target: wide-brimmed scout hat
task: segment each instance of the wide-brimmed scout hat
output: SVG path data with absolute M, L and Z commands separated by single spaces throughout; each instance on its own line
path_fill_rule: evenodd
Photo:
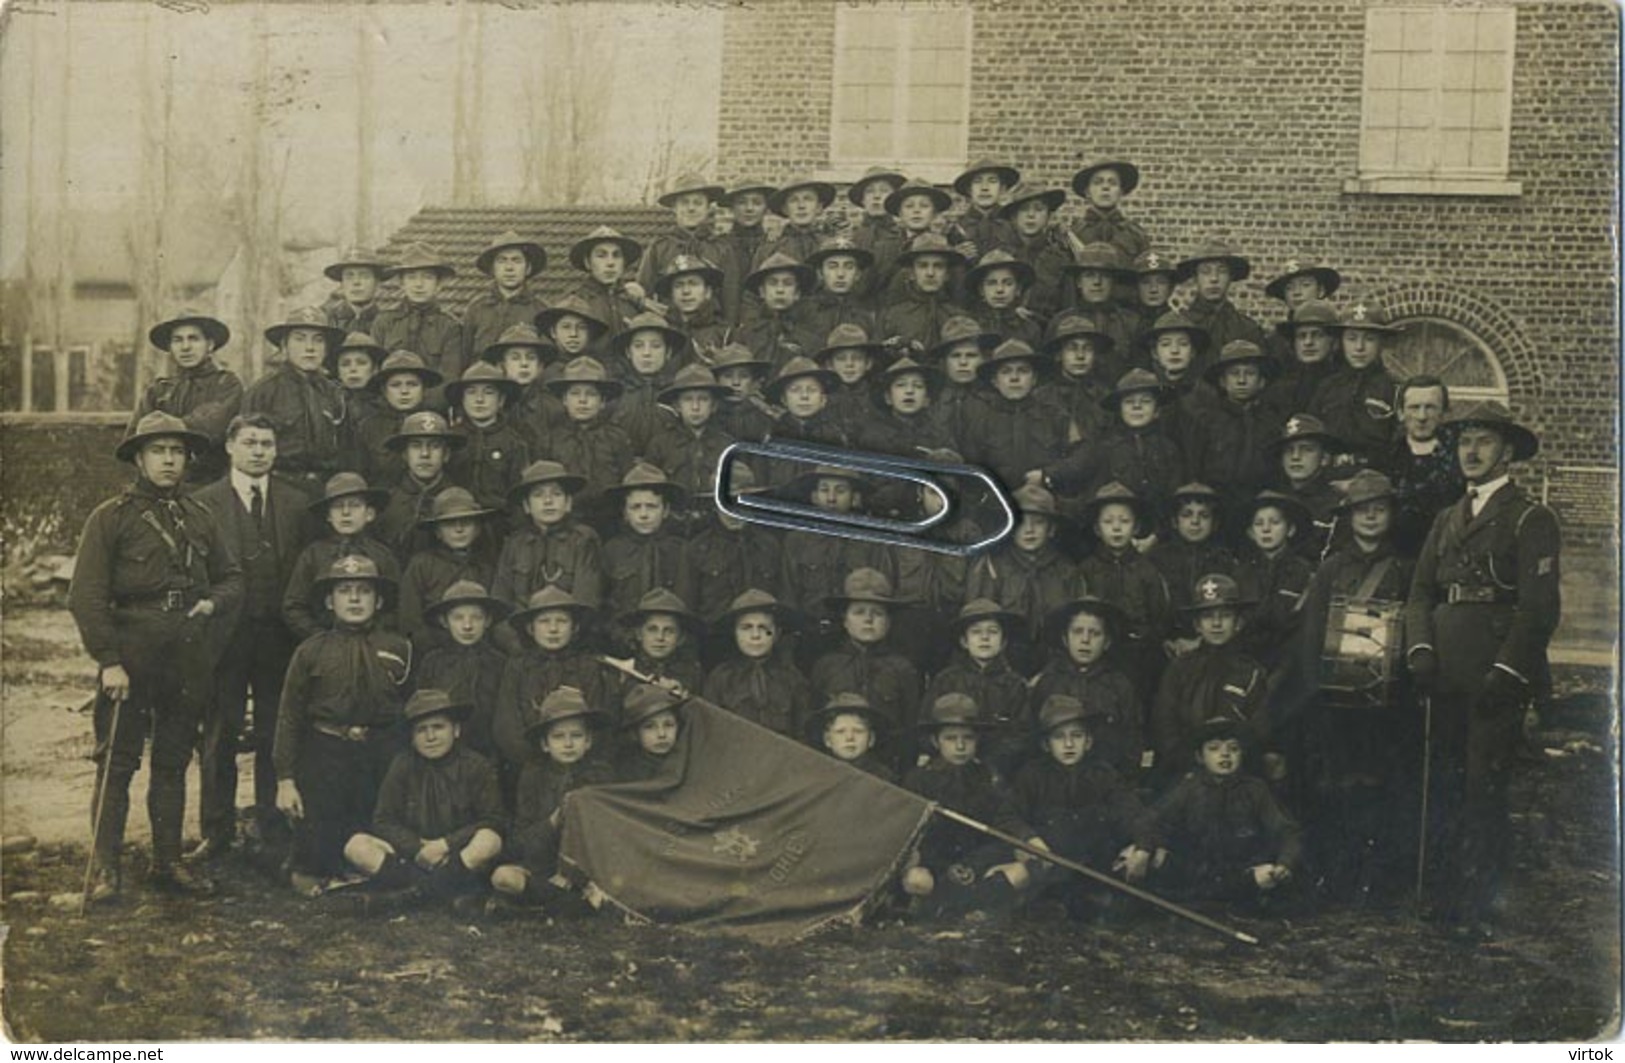
M 776 251 L 746 276 L 743 283 L 745 288 L 753 290 L 772 273 L 788 272 L 796 277 L 799 289 L 804 294 L 812 291 L 816 283 L 816 275 L 813 269 L 784 251 Z
M 572 384 L 590 384 L 598 388 L 606 400 L 613 399 L 621 394 L 624 385 L 611 377 L 601 362 L 589 355 L 579 355 L 565 364 L 558 376 L 544 381 L 544 388 L 561 399 Z
M 867 494 L 873 486 L 865 477 L 850 469 L 837 466 L 817 465 L 813 469 L 795 476 L 785 487 L 785 491 L 795 497 L 809 499 L 819 480 L 826 479 L 836 479 L 845 480 L 861 493 Z
M 839 377 L 831 370 L 822 367 L 803 355 L 796 355 L 788 360 L 762 389 L 765 398 L 776 404 L 780 403 L 785 389 L 790 382 L 798 378 L 809 377 L 817 379 L 822 383 L 827 393 L 832 390 L 839 384 Z
M 1075 252 L 1073 260 L 1063 268 L 1063 275 L 1073 279 L 1081 273 L 1091 271 L 1105 272 L 1115 278 L 1127 281 L 1136 281 L 1139 275 L 1127 266 L 1120 251 L 1113 245 L 1102 242 L 1093 242 L 1084 245 Z
M 1341 274 L 1330 266 L 1296 258 L 1290 258 L 1283 264 L 1282 272 L 1268 282 L 1264 290 L 1267 296 L 1280 300 L 1285 300 L 1285 288 L 1292 279 L 1306 276 L 1315 278 L 1322 287 L 1322 298 L 1328 297 L 1338 289 L 1342 280 Z
M 1023 341 L 1016 339 L 1010 339 L 1000 343 L 977 368 L 977 377 L 985 382 L 990 382 L 1000 366 L 1011 362 L 1026 361 L 1032 364 L 1036 376 L 1042 380 L 1053 363 L 1051 359 L 1034 351 L 1032 347 Z
M 1147 250 L 1134 258 L 1130 268 L 1137 277 L 1161 274 L 1175 276 L 1177 265 L 1172 259 L 1154 250 Z
M 872 393 L 873 400 L 879 407 L 888 408 L 886 397 L 892 382 L 904 374 L 913 373 L 920 375 L 923 379 L 928 397 L 934 399 L 940 391 L 944 381 L 941 371 L 932 366 L 918 362 L 907 356 L 898 359 L 875 374 Z
M 733 208 L 740 196 L 753 192 L 760 193 L 765 199 L 777 191 L 777 186 L 764 181 L 753 181 L 748 179 L 727 189 L 720 201 L 725 206 Z
M 1047 488 L 1037 483 L 1025 483 L 1010 495 L 1019 513 L 1046 516 L 1057 520 L 1060 515 L 1059 506 L 1055 495 Z
M 119 461 L 131 462 L 144 444 L 157 438 L 176 438 L 181 440 L 193 455 L 206 451 L 214 445 L 207 435 L 193 430 L 180 418 L 162 411 L 153 411 L 143 416 L 137 423 L 133 431 L 117 444 L 115 455 Z
M 662 497 L 671 507 L 679 507 L 688 500 L 688 492 L 680 485 L 670 480 L 661 468 L 640 458 L 631 467 L 618 484 L 607 487 L 600 494 L 607 505 L 617 505 L 634 490 L 649 490 Z
M 1091 721 L 1106 715 L 1104 707 L 1095 702 L 1088 703 L 1074 696 L 1063 694 L 1051 694 L 1045 698 L 1038 712 L 1037 727 L 1041 733 L 1047 734 L 1065 724 L 1079 722 L 1092 727 Z
M 676 711 L 684 701 L 668 690 L 653 683 L 637 683 L 627 692 L 622 701 L 622 709 L 619 720 L 621 729 L 628 730 L 636 728 L 649 719 L 663 712 Z
M 824 705 L 809 715 L 804 726 L 807 742 L 817 742 L 825 729 L 834 718 L 843 714 L 854 714 L 864 717 L 878 737 L 895 727 L 896 721 L 889 712 L 877 707 L 859 692 L 840 692 L 832 695 Z
M 455 581 L 444 590 L 439 598 L 424 609 L 424 617 L 431 621 L 461 605 L 478 605 L 485 609 L 493 620 L 499 620 L 511 613 L 511 605 L 491 595 L 486 587 L 478 582 L 464 579 Z
M 1066 194 L 1064 190 L 1046 187 L 1022 181 L 1010 189 L 1008 202 L 997 211 L 1001 217 L 1012 219 L 1022 206 L 1034 200 L 1042 201 L 1045 207 L 1052 213 L 1064 205 L 1066 201 Z
M 285 343 L 288 333 L 296 329 L 314 330 L 322 334 L 330 350 L 343 341 L 346 335 L 343 329 L 330 325 L 325 314 L 319 308 L 305 307 L 290 311 L 284 321 L 272 325 L 264 330 L 265 339 L 280 349 Z
M 1156 374 L 1146 369 L 1137 367 L 1128 370 L 1120 377 L 1111 391 L 1099 400 L 1099 405 L 1108 410 L 1113 410 L 1130 394 L 1145 392 L 1152 394 L 1159 407 L 1166 407 L 1175 395 L 1174 389 L 1166 386 Z
M 985 355 L 995 349 L 1002 339 L 999 334 L 985 328 L 971 316 L 956 315 L 947 319 L 940 328 L 939 341 L 925 352 L 926 357 L 935 360 L 943 359 L 952 348 L 967 342 L 975 342 Z
M 883 166 L 871 166 L 847 189 L 847 197 L 852 204 L 861 207 L 865 191 L 868 185 L 876 181 L 884 180 L 900 188 L 909 182 L 904 174 Z
M 1241 527 L 1245 528 L 1260 509 L 1273 507 L 1281 510 L 1288 523 L 1300 531 L 1311 523 L 1311 515 L 1306 505 L 1291 495 L 1272 489 L 1260 492 L 1236 506 L 1236 519 Z
M 1033 267 L 1000 248 L 995 248 L 984 253 L 966 273 L 967 289 L 975 290 L 985 276 L 994 269 L 1003 268 L 1009 269 L 1015 274 L 1018 284 L 1024 289 L 1031 285 L 1036 275 Z
M 868 603 L 881 604 L 894 607 L 911 604 L 906 600 L 896 596 L 891 581 L 877 569 L 862 567 L 849 572 L 843 581 L 842 591 L 837 594 L 826 596 L 824 602 L 832 612 L 840 610 L 853 603 Z
M 409 729 L 417 722 L 432 716 L 442 715 L 456 722 L 464 721 L 473 713 L 473 707 L 470 703 L 454 701 L 448 691 L 426 688 L 414 692 L 402 709 L 402 721 Z
M 326 277 L 335 282 L 341 282 L 343 271 L 348 268 L 364 268 L 372 270 L 381 279 L 387 277 L 390 263 L 372 248 L 351 247 L 343 250 L 338 260 L 324 267 L 323 272 Z
M 527 737 L 534 737 L 556 723 L 570 719 L 584 719 L 591 727 L 601 727 L 607 723 L 607 714 L 597 707 L 589 704 L 584 694 L 580 689 L 570 686 L 560 686 L 539 701 L 532 704 L 525 713 L 524 730 Z
M 1254 741 L 1256 734 L 1254 729 L 1246 720 L 1234 715 L 1212 717 L 1204 721 L 1191 731 L 1190 739 L 1192 752 L 1199 752 L 1208 741 L 1222 739 L 1234 739 L 1246 745 Z
M 711 365 L 714 372 L 719 373 L 725 369 L 739 367 L 749 368 L 761 376 L 767 375 L 772 369 L 772 360 L 759 357 L 748 347 L 736 342 L 726 344 L 713 356 Z
M 374 339 L 370 334 L 354 331 L 346 334 L 341 343 L 329 350 L 326 361 L 329 370 L 336 374 L 337 360 L 341 354 L 351 351 L 360 351 L 366 353 L 372 362 L 375 374 L 389 354 L 388 349 Z
M 448 261 L 434 248 L 425 242 L 418 241 L 406 245 L 388 267 L 386 277 L 398 277 L 405 272 L 413 270 L 427 270 L 435 273 L 443 278 L 448 278 L 456 275 L 456 267 Z
M 519 480 L 509 491 L 509 501 L 517 503 L 527 496 L 531 488 L 544 483 L 558 483 L 568 493 L 573 495 L 583 489 L 588 482 L 586 477 L 569 471 L 562 463 L 553 460 L 541 459 L 526 465 Z
M 886 350 L 884 344 L 870 338 L 867 332 L 862 326 L 850 322 L 837 325 L 827 336 L 824 345 L 815 354 L 814 358 L 819 365 L 827 365 L 829 359 L 835 352 L 845 349 L 858 349 L 866 351 L 872 358 L 879 358 Z
M 432 499 L 429 513 L 416 521 L 421 527 L 465 519 L 482 519 L 496 514 L 496 510 L 480 506 L 472 493 L 465 488 L 453 486 L 444 490 Z
M 1154 517 L 1150 502 L 1117 480 L 1099 487 L 1083 504 L 1080 511 L 1080 520 L 1091 533 L 1099 512 L 1105 505 L 1116 504 L 1127 505 L 1133 512 L 1138 529 L 1144 529 Z
M 1287 419 L 1276 438 L 1270 442 L 1266 448 L 1268 452 L 1277 453 L 1291 442 L 1308 439 L 1319 440 L 1329 455 L 1346 451 L 1346 444 L 1329 430 L 1321 419 L 1311 414 L 1297 413 Z
M 491 242 L 476 258 L 475 264 L 478 271 L 487 275 L 492 275 L 495 256 L 502 250 L 515 249 L 522 251 L 529 266 L 529 275 L 534 276 L 539 274 L 545 269 L 548 258 L 545 248 L 535 241 L 526 239 L 517 232 L 510 229 L 493 238 Z
M 955 178 L 952 186 L 960 195 L 968 197 L 971 182 L 977 176 L 984 173 L 996 173 L 1003 188 L 1009 188 L 1018 184 L 1021 179 L 1020 171 L 1008 162 L 991 158 L 983 158 L 973 163 Z
M 1238 583 L 1232 576 L 1221 573 L 1209 573 L 1198 578 L 1192 585 L 1190 603 L 1180 606 L 1181 612 L 1198 613 L 1217 608 L 1247 609 L 1257 605 L 1257 601 L 1245 596 Z
M 459 449 L 467 444 L 469 438 L 451 428 L 443 415 L 433 411 L 418 411 L 402 419 L 399 431 L 384 440 L 385 449 L 394 450 L 399 449 L 412 439 L 443 439 L 449 449 Z
M 1115 639 L 1127 630 L 1128 622 L 1126 613 L 1115 604 L 1097 596 L 1085 594 L 1069 601 L 1051 610 L 1043 620 L 1043 630 L 1051 640 L 1064 640 L 1066 632 L 1073 618 L 1084 613 L 1100 618 L 1104 623 L 1108 637 Z
M 192 308 L 176 310 L 172 316 L 152 326 L 148 334 L 149 340 L 154 347 L 164 351 L 168 350 L 174 330 L 183 325 L 197 326 L 218 350 L 229 342 L 231 330 L 219 319 Z
M 1145 351 L 1150 352 L 1154 351 L 1159 337 L 1164 334 L 1184 331 L 1190 338 L 1194 356 L 1199 356 L 1206 352 L 1210 344 L 1211 337 L 1208 331 L 1183 313 L 1177 310 L 1171 310 L 1160 315 L 1150 329 L 1143 334 L 1142 346 Z
M 365 386 L 369 390 L 380 393 L 389 377 L 403 373 L 410 373 L 418 376 L 422 381 L 425 388 L 432 388 L 442 383 L 443 375 L 437 370 L 429 366 L 419 354 L 406 350 L 396 350 L 390 352 L 378 366 L 374 374 Z
M 1275 377 L 1280 368 L 1275 358 L 1257 344 L 1247 340 L 1238 339 L 1225 343 L 1218 357 L 1204 372 L 1206 379 L 1215 384 L 1228 366 L 1240 364 L 1255 364 L 1259 366 L 1261 374 L 1266 380 Z
M 389 492 L 382 488 L 371 487 L 360 474 L 353 472 L 339 472 L 328 478 L 324 485 L 322 495 L 309 503 L 307 509 L 315 513 L 324 513 L 334 501 L 347 497 L 360 497 L 376 509 L 381 509 L 389 502 Z
M 1327 300 L 1313 299 L 1305 302 L 1295 312 L 1275 326 L 1277 333 L 1289 339 L 1295 335 L 1299 328 L 1306 326 L 1318 327 L 1333 332 L 1340 332 L 1342 327 L 1341 317 L 1334 304 Z
M 1375 332 L 1390 335 L 1396 335 L 1405 331 L 1404 325 L 1394 324 L 1392 315 L 1385 308 L 1371 305 L 1362 300 L 1357 300 L 1354 304 L 1347 308 L 1340 317 L 1340 326 L 1343 331 L 1358 330 Z
M 1221 261 L 1228 265 L 1232 281 L 1241 281 L 1251 275 L 1251 263 L 1227 243 L 1217 240 L 1208 240 L 1188 257 L 1178 262 L 1175 268 L 1176 280 L 1187 281 L 1194 277 L 1198 265 L 1207 261 Z
M 1386 474 L 1366 467 L 1338 485 L 1344 493 L 1336 508 L 1340 510 L 1349 510 L 1369 502 L 1397 498 L 1398 492 L 1393 482 Z
M 1116 344 L 1114 338 L 1100 327 L 1093 315 L 1078 310 L 1068 310 L 1057 315 L 1050 323 L 1038 351 L 1047 356 L 1057 356 L 1067 340 L 1078 337 L 1087 337 L 1093 342 L 1097 355 L 1111 352 Z
M 997 726 L 996 722 L 983 713 L 982 709 L 970 695 L 958 692 L 944 693 L 935 699 L 917 725 L 920 730 L 935 730 L 948 726 L 964 726 L 980 730 L 991 729 Z
M 697 192 L 703 194 L 711 202 L 719 202 L 727 192 L 722 185 L 711 182 L 696 172 L 686 172 L 676 177 L 668 187 L 667 192 L 660 196 L 657 201 L 663 207 L 672 208 L 677 198 L 685 194 Z
M 570 592 L 554 584 L 549 584 L 531 593 L 524 607 L 513 612 L 507 619 L 508 623 L 522 633 L 534 617 L 546 611 L 561 610 L 575 613 L 578 619 L 588 616 L 594 612 L 593 606 L 577 598 Z
M 908 179 L 886 198 L 885 208 L 888 213 L 894 216 L 898 214 L 903 201 L 910 196 L 923 195 L 930 198 L 938 214 L 948 210 L 953 204 L 952 196 L 941 188 L 919 179 Z
M 1532 430 L 1516 421 L 1510 410 L 1500 402 L 1491 400 L 1472 404 L 1466 407 L 1452 410 L 1446 414 L 1438 432 L 1449 446 L 1455 446 L 1456 437 L 1462 429 L 1469 427 L 1488 428 L 1499 433 L 1511 443 L 1513 450 L 1513 460 L 1528 460 L 1539 451 L 1539 439 Z
M 1179 486 L 1173 491 L 1168 504 L 1168 511 L 1170 519 L 1176 516 L 1182 504 L 1188 501 L 1199 501 L 1208 505 L 1217 518 L 1225 506 L 1224 497 L 1218 490 L 1207 484 L 1193 481 Z
M 928 255 L 937 255 L 947 258 L 950 263 L 963 262 L 964 256 L 940 234 L 933 232 L 927 232 L 913 238 L 905 250 L 897 255 L 895 260 L 898 265 L 908 265 L 918 258 Z
M 564 317 L 573 316 L 580 318 L 588 324 L 590 338 L 596 338 L 609 330 L 609 324 L 596 315 L 590 305 L 579 295 L 571 293 L 535 315 L 534 324 L 538 333 L 545 333 Z M 542 343 L 551 347 L 551 342 L 543 338 Z
M 534 325 L 526 323 L 518 323 L 505 328 L 496 341 L 486 346 L 480 355 L 482 361 L 494 366 L 501 365 L 507 351 L 513 349 L 535 349 L 539 361 L 545 361 L 548 355 L 557 353 L 557 348 L 551 341 L 543 337 Z
M 732 393 L 732 389 L 718 383 L 712 369 L 696 363 L 685 366 L 675 374 L 671 383 L 657 393 L 657 399 L 661 404 L 670 405 L 676 402 L 684 392 L 697 391 L 706 392 L 719 399 Z
M 641 257 L 644 248 L 637 240 L 626 236 L 608 226 L 600 225 L 572 245 L 568 255 L 570 263 L 585 273 L 589 268 L 587 262 L 591 249 L 600 243 L 612 243 L 621 248 L 627 270 L 632 269 Z
M 622 625 L 635 626 L 648 616 L 658 614 L 674 616 L 687 629 L 690 637 L 697 637 L 704 632 L 703 620 L 690 609 L 681 597 L 669 589 L 657 587 L 643 594 L 633 608 L 621 614 L 617 619 Z
M 390 595 L 396 589 L 396 580 L 382 573 L 373 559 L 364 555 L 352 554 L 337 559 L 311 583 L 311 596 L 313 600 L 321 600 L 333 585 L 347 581 L 364 581 L 373 584 L 378 590 L 381 597 Z
M 1086 197 L 1088 184 L 1095 174 L 1108 169 L 1117 171 L 1121 185 L 1122 193 L 1126 195 L 1134 191 L 1139 184 L 1140 172 L 1137 166 L 1129 161 L 1113 158 L 1102 158 L 1089 161 L 1073 175 L 1071 182 L 1074 192 L 1081 197 Z
M 680 254 L 673 257 L 659 278 L 655 280 L 654 287 L 656 295 L 663 300 L 668 299 L 673 286 L 678 279 L 684 276 L 700 276 L 713 291 L 720 289 L 724 280 L 724 273 L 719 267 L 702 257 L 684 254 Z
M 729 604 L 728 608 L 719 614 L 716 621 L 719 631 L 737 622 L 739 618 L 749 613 L 762 612 L 774 617 L 785 627 L 797 625 L 803 618 L 800 612 L 786 603 L 780 601 L 769 592 L 756 588 L 750 588 L 737 595 Z
M 669 325 L 666 319 L 655 313 L 644 311 L 626 321 L 623 330 L 613 338 L 611 346 L 616 353 L 625 356 L 635 335 L 641 332 L 658 332 L 666 342 L 669 355 L 675 357 L 688 346 L 688 337 L 684 332 Z
M 854 258 L 861 269 L 869 269 L 874 264 L 875 258 L 873 252 L 856 244 L 849 235 L 843 232 L 832 235 L 822 240 L 816 250 L 807 257 L 807 264 L 815 270 L 819 269 L 822 263 L 829 258 L 845 255 Z
M 790 194 L 799 190 L 811 190 L 817 195 L 820 211 L 832 205 L 836 197 L 836 190 L 832 184 L 807 175 L 800 175 L 792 179 L 778 189 L 769 197 L 768 204 L 770 210 L 781 216 L 785 216 L 785 207 Z
M 1026 622 L 1025 617 L 1021 614 L 1005 608 L 996 601 L 986 598 L 977 598 L 966 603 L 949 624 L 949 630 L 952 636 L 959 636 L 970 626 L 976 623 L 989 620 L 998 622 L 1007 634 L 1020 629 Z

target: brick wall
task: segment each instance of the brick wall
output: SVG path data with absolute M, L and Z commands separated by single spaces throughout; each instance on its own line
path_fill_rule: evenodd
M 1362 2 L 1229 2 L 1225 0 L 975 0 L 970 154 L 1009 156 L 1033 179 L 1064 187 L 1084 157 L 1121 152 L 1141 165 L 1144 181 L 1127 206 L 1150 229 L 1159 248 L 1180 255 L 1208 235 L 1227 236 L 1255 261 L 1255 279 L 1236 293 L 1242 307 L 1269 324 L 1280 317 L 1280 306 L 1262 295 L 1262 284 L 1290 255 L 1324 256 L 1344 272 L 1346 289 L 1409 312 L 1431 312 L 1457 321 L 1492 345 L 1508 377 L 1513 405 L 1545 438 L 1544 465 L 1615 465 L 1618 357 L 1613 248 L 1618 17 L 1614 4 L 1524 3 L 1518 10 L 1509 179 L 1523 182 L 1517 198 L 1348 195 L 1342 185 L 1357 172 L 1366 4 Z M 729 11 L 726 21 L 719 152 L 724 180 L 827 166 L 834 7 L 796 1 Z M 1594 538 L 1612 530 L 1598 527 L 1573 533 Z

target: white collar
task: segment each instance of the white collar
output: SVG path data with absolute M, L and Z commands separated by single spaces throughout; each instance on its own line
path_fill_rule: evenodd
M 262 492 L 262 496 L 268 496 L 268 474 L 257 477 L 251 477 L 235 468 L 231 468 L 229 475 L 233 489 L 244 504 L 245 508 L 249 508 L 253 487 L 258 486 Z
M 1510 474 L 1503 474 L 1499 477 L 1480 485 L 1469 485 L 1469 491 L 1471 502 L 1472 512 L 1475 516 L 1479 514 L 1494 494 L 1510 482 Z
M 1417 456 L 1431 455 L 1438 450 L 1439 441 L 1437 437 L 1427 440 L 1419 441 L 1413 440 L 1406 436 L 1406 444 L 1410 453 Z

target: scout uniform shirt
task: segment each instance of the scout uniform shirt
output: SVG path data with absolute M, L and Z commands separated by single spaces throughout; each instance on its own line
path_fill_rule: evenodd
M 364 533 L 353 537 L 341 537 L 333 535 L 314 541 L 301 552 L 288 579 L 281 606 L 283 620 L 298 640 L 305 640 L 323 631 L 328 624 L 311 600 L 311 590 L 318 578 L 328 573 L 335 562 L 347 556 L 363 556 L 373 561 L 380 575 L 398 581 L 401 569 L 393 552 L 379 540 Z
M 1333 372 L 1319 385 L 1309 403 L 1306 411 L 1324 420 L 1327 431 L 1350 446 L 1355 452 L 1368 460 L 1377 459 L 1385 454 L 1397 430 L 1396 407 L 1397 382 L 1379 359 L 1361 370 L 1346 366 Z
M 547 308 L 548 304 L 527 280 L 512 296 L 504 293 L 495 283 L 469 301 L 462 314 L 461 325 L 461 358 L 459 370 L 475 363 L 486 349 L 497 342 L 508 328 L 517 325 L 534 325 L 536 315 Z M 423 353 L 417 347 L 405 346 L 407 350 Z
M 1027 762 L 1014 776 L 1012 791 L 1017 811 L 1055 852 L 1092 866 L 1108 867 L 1123 848 L 1130 844 L 1151 852 L 1157 848 L 1155 821 L 1133 790 L 1116 771 L 1092 751 L 1074 765 L 1063 765 L 1045 753 Z
M 812 710 L 812 689 L 808 681 L 789 659 L 786 652 L 780 649 L 762 658 L 751 658 L 735 655 L 711 671 L 703 686 L 703 697 L 752 722 L 792 737 L 801 735 Z
M 533 760 L 542 762 L 524 731 L 524 719 L 542 699 L 560 687 L 569 686 L 580 690 L 589 705 L 608 705 L 614 694 L 615 684 L 606 674 L 605 668 L 590 654 L 571 645 L 555 652 L 531 644 L 521 652 L 510 657 L 503 671 L 493 715 L 493 738 L 505 770 L 517 775 L 521 766 Z
M 779 541 L 771 531 L 750 525 L 730 530 L 712 515 L 704 520 L 701 528 L 686 544 L 677 595 L 686 603 L 691 603 L 697 614 L 708 622 L 721 615 L 738 595 L 753 587 L 779 596 L 783 565 L 783 556 Z
M 577 599 L 595 606 L 602 601 L 604 590 L 602 548 L 597 533 L 571 516 L 540 529 L 532 523 L 512 533 L 504 543 L 495 571 L 492 596 L 517 607 L 523 607 L 532 593 L 550 584 L 570 592 Z
M 523 433 L 504 410 L 491 425 L 481 426 L 464 419 L 452 429 L 467 439 L 467 445 L 451 450 L 446 467 L 447 478 L 469 489 L 479 506 L 503 512 L 507 507 L 508 493 L 521 478 L 523 471 L 531 462 L 530 446 Z
M 413 553 L 400 582 L 399 629 L 410 638 L 420 654 L 434 647 L 448 644 L 453 640 L 438 624 L 424 620 L 424 610 L 437 601 L 453 583 L 466 579 L 484 586 L 490 585 L 493 571 L 489 553 L 481 548 L 484 544 L 477 542 L 467 550 L 453 550 L 437 539 L 430 548 Z
M 165 412 L 182 419 L 188 428 L 207 436 L 213 445 L 208 452 L 196 455 L 187 472 L 187 482 L 209 483 L 226 472 L 226 463 L 219 451 L 225 440 L 227 427 L 240 410 L 245 390 L 238 375 L 223 368 L 207 356 L 197 365 L 154 380 L 145 390 L 132 415 L 125 434 L 130 435 L 144 416 L 155 411 Z
M 1102 658 L 1087 666 L 1079 666 L 1062 650 L 1054 653 L 1033 681 L 1029 707 L 1034 711 L 1055 694 L 1071 697 L 1101 713 L 1091 721 L 1096 745 L 1091 755 L 1130 777 L 1138 771 L 1144 746 L 1141 702 L 1127 676 Z
M 1207 720 L 1222 718 L 1244 722 L 1254 739 L 1261 742 L 1269 736 L 1270 722 L 1266 714 L 1266 677 L 1263 669 L 1234 640 L 1219 647 L 1204 642 L 1192 652 L 1169 662 L 1162 675 L 1150 716 L 1151 747 L 1156 751 L 1156 770 L 1172 780 L 1186 769 L 1194 735 Z
M 1240 772 L 1218 777 L 1197 769 L 1184 776 L 1153 810 L 1159 842 L 1171 852 L 1168 875 L 1191 889 L 1215 896 L 1245 896 L 1257 891 L 1248 869 L 1261 863 L 1274 863 L 1293 868 L 1301 858 L 1301 831 L 1296 822 L 1279 807 L 1263 779 Z
M 462 326 L 458 319 L 433 301 L 422 303 L 403 301 L 399 306 L 379 313 L 372 334 L 378 344 L 389 350 L 406 350 L 420 355 L 428 366 L 437 371 L 448 381 L 458 379 L 465 367 Z
M 507 657 L 488 637 L 468 646 L 457 643 L 447 637 L 443 644 L 420 657 L 413 683 L 415 690 L 441 690 L 450 695 L 453 704 L 473 705 L 473 712 L 463 724 L 459 747 L 464 746 L 487 757 L 495 757 L 496 749 L 493 734 L 493 716 Z
M 301 643 L 290 662 L 279 711 L 273 757 L 278 780 L 293 780 L 299 770 L 302 750 L 312 734 L 345 733 L 356 727 L 372 737 L 398 725 L 412 659 L 410 643 L 401 635 L 380 630 L 374 622 L 358 627 L 338 626 L 319 632 Z
M 276 468 L 282 471 L 317 478 L 324 478 L 337 469 L 342 440 L 341 432 L 347 418 L 347 402 L 343 389 L 319 370 L 307 373 L 285 362 L 249 388 L 243 398 L 241 413 L 264 413 L 275 425 L 277 447 Z

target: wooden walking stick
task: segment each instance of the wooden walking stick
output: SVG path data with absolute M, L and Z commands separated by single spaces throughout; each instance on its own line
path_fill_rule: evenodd
M 1418 834 L 1415 897 L 1416 910 L 1419 915 L 1423 910 L 1427 846 L 1430 779 L 1432 710 L 1432 694 L 1423 694 L 1421 698 L 1424 716 L 1423 760 L 1421 778 L 1420 817 Z
M 87 913 L 92 879 L 98 860 L 97 848 L 111 771 L 111 757 L 119 726 L 121 711 L 125 698 L 108 695 L 112 701 L 112 711 L 106 747 L 102 752 L 102 759 L 98 766 L 98 782 L 92 820 L 92 835 L 89 855 L 83 880 L 79 910 L 79 915 L 82 919 Z

